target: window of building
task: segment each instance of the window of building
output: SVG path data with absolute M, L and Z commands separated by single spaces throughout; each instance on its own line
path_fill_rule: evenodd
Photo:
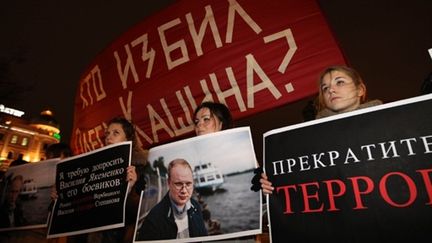
M 26 146 L 28 145 L 28 141 L 29 141 L 28 137 L 24 137 L 21 142 L 21 146 L 27 147 Z
M 18 136 L 17 135 L 13 135 L 11 139 L 11 144 L 16 144 L 18 140 Z

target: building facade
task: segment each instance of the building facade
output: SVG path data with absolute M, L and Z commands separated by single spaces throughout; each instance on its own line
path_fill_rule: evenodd
M 26 161 L 31 162 L 36 162 L 46 158 L 45 153 L 46 148 L 51 144 L 60 142 L 60 135 L 59 125 L 55 119 L 51 111 L 47 110 L 41 112 L 39 116 L 29 120 L 22 118 L 23 112 L 12 108 L 8 108 L 0 104 L 0 166 L 2 170 L 6 170 L 10 162 L 19 158 L 20 157 Z

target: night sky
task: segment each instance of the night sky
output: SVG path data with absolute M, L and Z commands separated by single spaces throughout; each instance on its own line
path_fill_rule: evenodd
M 124 1 L 101 0 L 62 2 L 48 0 L 44 1 L 1 1 L 0 6 L 0 104 L 25 111 L 27 118 L 34 117 L 46 108 L 52 109 L 61 127 L 63 141 L 69 142 L 73 120 L 75 91 L 81 75 L 96 55 L 130 28 L 150 14 L 168 5 L 171 1 L 164 0 Z M 432 0 L 399 1 L 387 0 L 380 1 L 364 0 L 345 1 L 341 0 L 320 0 L 319 2 L 339 44 L 351 66 L 358 70 L 366 81 L 370 98 L 378 98 L 386 102 L 394 101 L 419 95 L 421 83 L 432 70 L 432 61 L 427 49 L 432 48 Z M 237 122 L 237 126 L 250 125 L 254 134 L 254 142 L 259 151 L 262 132 L 302 121 L 301 111 L 308 100 L 306 99 Z
M 60 125 L 63 141 L 69 142 L 73 119 L 75 94 L 80 77 L 95 56 L 123 33 L 152 13 L 172 2 L 165 0 L 145 0 L 119 1 L 103 0 L 60 2 L 52 0 L 42 1 L 1 1 L 0 6 L 0 28 L 1 32 L 0 45 L 0 76 L 0 103 L 26 112 L 26 118 L 31 118 L 38 115 L 41 111 L 47 108 L 51 109 Z M 12 95 L 5 97 L 5 82 L 12 82 L 15 89 L 7 93 Z

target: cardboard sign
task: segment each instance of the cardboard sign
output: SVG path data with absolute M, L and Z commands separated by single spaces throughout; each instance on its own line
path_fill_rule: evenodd
M 84 154 L 68 158 L 62 161 L 57 165 L 56 184 L 58 198 L 52 211 L 48 231 L 48 238 L 85 233 L 120 227 L 124 226 L 125 216 L 125 206 L 128 184 L 126 180 L 126 168 L 130 165 L 131 151 L 131 142 L 123 142 L 104 147 L 100 149 Z
M 269 196 L 269 219 L 271 223 L 271 235 L 273 242 L 293 241 L 298 242 L 381 242 L 422 241 L 429 238 L 432 219 L 432 94 L 418 97 L 338 115 L 271 131 L 264 134 L 265 168 L 267 175 L 275 187 L 273 194 Z

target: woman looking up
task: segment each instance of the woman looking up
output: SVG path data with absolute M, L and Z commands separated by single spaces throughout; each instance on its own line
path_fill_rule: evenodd
M 367 101 L 366 91 L 367 91 L 365 83 L 357 71 L 347 66 L 330 66 L 323 71 L 319 76 L 318 83 L 319 90 L 318 98 L 316 119 L 317 119 L 343 113 L 382 104 L 380 100 Z M 262 189 L 264 194 L 271 194 L 274 188 L 268 179 L 265 173 L 261 173 L 261 177 L 258 184 L 256 177 L 252 180 L 253 186 L 252 185 L 253 190 L 257 190 Z
M 141 190 L 144 190 L 146 182 L 143 176 L 151 170 L 150 165 L 147 161 L 147 155 L 143 149 L 137 143 L 134 125 L 126 119 L 122 117 L 115 117 L 108 122 L 108 126 L 105 132 L 105 145 L 114 144 L 127 141 L 132 141 L 132 148 L 131 165 L 127 169 L 127 177 L 132 183 L 132 191 L 128 196 L 126 204 L 126 224 L 124 230 L 123 228 L 105 231 L 102 238 L 103 242 L 132 242 L 134 232 L 135 220 L 137 215 L 137 211 L 139 203 L 139 197 Z
M 86 234 L 71 236 L 68 237 L 68 242 L 86 242 L 97 243 L 101 242 L 105 243 L 118 242 L 132 242 L 135 223 L 139 201 L 139 191 L 145 187 L 145 181 L 140 172 L 143 170 L 139 169 L 143 167 L 147 164 L 146 156 L 140 154 L 143 150 L 138 147 L 135 138 L 135 130 L 133 125 L 127 119 L 120 117 L 116 117 L 108 122 L 108 126 L 105 132 L 105 146 L 121 142 L 132 141 L 132 150 L 131 165 L 127 167 L 126 176 L 127 181 L 131 183 L 129 188 L 135 188 L 135 190 L 129 191 L 126 203 L 126 208 L 125 227 L 107 230 L 99 232 L 93 232 Z M 53 201 L 58 197 L 57 192 L 54 187 L 51 193 L 51 197 Z M 140 176 L 136 175 L 138 170 Z
M 132 141 L 132 151 L 131 165 L 127 169 L 127 180 L 132 182 L 132 185 L 134 185 L 137 179 L 136 171 L 135 170 L 135 166 L 141 164 L 146 164 L 146 161 L 138 160 L 135 158 L 134 154 L 138 152 L 138 148 L 140 148 L 136 145 L 135 136 L 135 130 L 133 124 L 124 118 L 120 117 L 116 117 L 109 121 L 108 126 L 105 132 L 105 146 L 117 143 L 128 141 Z
M 362 78 L 354 69 L 344 66 L 331 66 L 324 70 L 319 77 L 319 90 L 317 110 L 318 111 L 316 119 L 355 110 L 382 104 L 380 100 L 375 100 L 366 102 L 366 87 Z

